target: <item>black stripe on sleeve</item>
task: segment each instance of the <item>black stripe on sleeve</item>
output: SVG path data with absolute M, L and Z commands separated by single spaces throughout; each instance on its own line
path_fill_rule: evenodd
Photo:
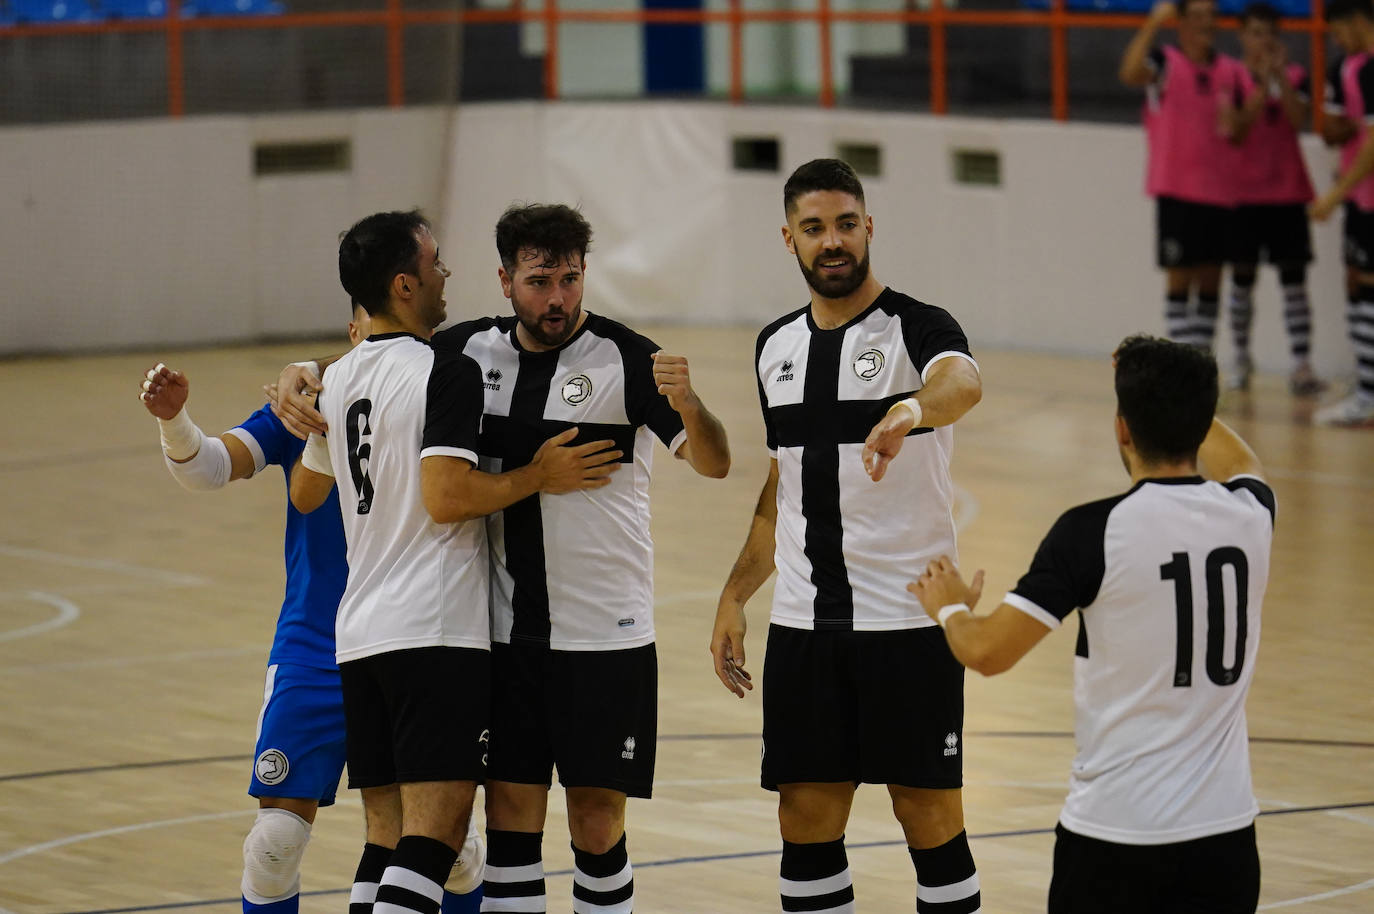
M 683 423 L 680 415 L 674 410 L 665 396 L 659 393 L 653 377 L 653 354 L 661 348 L 647 338 L 614 321 L 595 315 L 588 315 L 589 331 L 616 344 L 621 358 L 624 376 L 625 413 L 633 427 L 646 426 L 668 447 L 683 430 Z
M 1127 496 L 1121 495 L 1072 508 L 1059 518 L 1041 543 L 1029 568 L 1011 591 L 1063 621 L 1074 609 L 1090 606 L 1096 598 L 1105 574 L 1104 538 L 1107 521 L 1112 509 Z
M 435 352 L 427 387 L 425 420 L 421 448 L 440 447 L 463 448 L 474 452 L 478 451 L 483 408 L 483 391 L 480 368 L 472 359 L 456 351 Z
M 1276 500 L 1272 489 L 1263 481 L 1255 477 L 1247 476 L 1240 476 L 1224 483 L 1225 488 L 1233 492 L 1244 490 L 1250 492 L 1259 503 L 1268 511 L 1272 526 L 1274 522 L 1276 513 Z
M 888 288 L 878 302 L 885 312 L 900 317 L 904 341 L 910 358 L 923 377 L 933 358 L 945 352 L 959 352 L 971 356 L 968 340 L 962 328 L 948 311 L 916 300 Z

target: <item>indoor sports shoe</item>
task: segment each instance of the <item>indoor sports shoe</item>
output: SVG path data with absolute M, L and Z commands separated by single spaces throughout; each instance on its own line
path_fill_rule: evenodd
M 1234 391 L 1249 391 L 1253 369 L 1252 358 L 1247 354 L 1241 354 L 1235 360 L 1233 370 L 1228 380 L 1227 389 Z
M 467 837 L 444 887 L 446 891 L 458 895 L 465 895 L 474 891 L 482 885 L 485 867 L 486 853 L 485 843 L 477 827 L 476 816 L 470 820 Z
M 1374 426 L 1374 399 L 1367 399 L 1356 394 L 1312 414 L 1314 423 L 1321 425 L 1344 427 L 1359 427 Z
M 1314 396 L 1322 392 L 1328 387 L 1327 383 L 1315 375 L 1310 366 L 1304 363 L 1296 368 L 1290 376 L 1289 382 L 1290 392 L 1295 396 Z

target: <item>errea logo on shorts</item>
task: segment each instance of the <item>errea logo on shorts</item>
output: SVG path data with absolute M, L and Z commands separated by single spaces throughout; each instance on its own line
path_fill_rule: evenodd
M 285 754 L 278 749 L 270 748 L 262 752 L 255 761 L 255 775 L 262 784 L 270 786 L 280 784 L 288 775 L 290 768 L 289 761 Z
M 631 736 L 624 741 L 624 749 L 621 754 L 623 759 L 633 760 L 636 743 L 635 738 Z
M 958 737 L 956 733 L 951 732 L 946 735 L 945 742 L 944 756 L 948 757 L 953 756 L 958 754 Z

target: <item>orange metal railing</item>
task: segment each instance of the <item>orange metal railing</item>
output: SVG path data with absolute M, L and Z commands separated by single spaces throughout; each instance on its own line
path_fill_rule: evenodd
M 729 0 L 726 10 L 629 10 L 561 9 L 556 0 L 544 0 L 542 9 L 530 10 L 517 0 L 508 9 L 408 10 L 401 0 L 386 0 L 382 9 L 270 15 L 181 18 L 179 0 L 168 0 L 165 17 L 117 21 L 0 25 L 0 44 L 12 37 L 102 33 L 166 32 L 168 107 L 170 116 L 182 116 L 185 107 L 183 37 L 186 31 L 374 26 L 386 29 L 388 104 L 404 105 L 404 30 L 407 26 L 514 23 L 542 23 L 545 33 L 544 94 L 547 99 L 558 99 L 558 26 L 568 23 L 727 25 L 730 47 L 730 100 L 744 101 L 743 30 L 749 24 L 816 23 L 819 34 L 819 104 L 828 107 L 835 105 L 831 32 L 836 23 L 924 25 L 929 32 L 930 110 L 940 115 L 948 111 L 946 27 L 1014 27 L 1049 30 L 1051 106 L 1054 119 L 1069 119 L 1069 65 L 1067 39 L 1069 30 L 1138 28 L 1145 20 L 1144 15 L 1068 11 L 1063 0 L 1052 0 L 1049 10 L 962 10 L 946 7 L 944 0 L 931 0 L 929 9 L 919 10 L 911 0 L 901 10 L 835 10 L 829 0 L 818 0 L 814 10 L 744 10 L 741 0 Z M 1311 18 L 1284 20 L 1284 30 L 1309 34 L 1313 98 L 1323 97 L 1325 72 L 1325 26 L 1322 19 L 1324 0 L 1312 0 Z M 1219 18 L 1221 28 L 1237 28 L 1235 18 Z M 1321 127 L 1322 105 L 1313 105 L 1315 125 Z

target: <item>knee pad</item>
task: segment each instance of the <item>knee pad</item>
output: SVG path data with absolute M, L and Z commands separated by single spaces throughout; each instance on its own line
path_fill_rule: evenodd
M 458 895 L 464 895 L 475 891 L 483 883 L 486 855 L 486 845 L 476 825 L 476 821 L 473 817 L 469 823 L 468 834 L 444 886 L 445 891 Z
M 286 810 L 277 808 L 264 808 L 259 810 L 257 817 L 243 844 L 244 868 L 242 883 L 243 896 L 251 903 L 261 905 L 281 900 L 299 893 L 299 867 L 306 846 L 309 840 L 311 827 L 300 817 Z

